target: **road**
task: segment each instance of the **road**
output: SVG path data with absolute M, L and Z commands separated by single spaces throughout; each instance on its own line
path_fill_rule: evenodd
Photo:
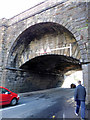
M 54 118 L 52 117 L 59 118 L 76 118 L 76 116 L 74 114 L 74 106 L 75 106 L 73 98 L 74 90 L 75 89 L 71 89 L 57 88 L 55 89 L 47 90 L 41 93 L 33 94 L 29 96 L 23 97 L 20 98 L 18 105 L 14 106 L 6 106 L 0 109 L 0 114 L 2 114 L 2 118 Z

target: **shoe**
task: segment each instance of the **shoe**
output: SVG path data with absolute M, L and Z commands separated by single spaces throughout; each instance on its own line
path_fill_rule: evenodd
M 86 120 L 82 118 L 81 118 L 81 120 Z
M 80 117 L 81 120 L 85 120 L 85 118 L 82 118 Z
M 78 115 L 75 111 L 75 115 L 78 116 Z

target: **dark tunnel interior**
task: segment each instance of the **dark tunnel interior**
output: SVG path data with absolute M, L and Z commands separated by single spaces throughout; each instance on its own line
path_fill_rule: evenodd
M 54 73 L 52 74 L 63 74 L 71 70 L 79 70 L 81 69 L 81 65 L 79 64 L 79 60 L 76 59 L 68 56 L 58 55 L 41 55 L 43 56 L 38 56 L 30 60 L 21 66 L 20 69 L 23 69 L 34 72 L 35 73 L 41 73 L 46 74 L 46 73 L 50 74 Z
M 63 85 L 64 81 L 64 74 L 68 72 L 69 71 L 72 75 L 72 70 L 79 71 L 77 70 L 81 70 L 81 65 L 78 60 L 72 57 L 61 55 L 50 54 L 48 55 L 49 54 L 45 55 L 38 56 L 28 61 L 19 68 L 22 69 L 26 71 L 28 71 L 26 72 L 30 74 L 26 74 L 26 76 L 24 78 L 25 81 L 24 86 L 26 85 L 28 91 L 33 91 L 37 90 L 48 89 L 57 87 L 61 87 Z

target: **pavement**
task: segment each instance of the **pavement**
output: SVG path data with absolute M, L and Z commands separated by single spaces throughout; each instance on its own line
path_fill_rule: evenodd
M 63 119 L 66 120 L 67 117 L 68 120 L 72 120 L 70 119 L 75 120 L 73 119 L 77 120 L 81 120 L 80 117 L 80 113 L 79 116 L 76 116 L 74 112 L 75 110 L 76 105 L 74 101 L 73 96 L 71 98 L 67 99 L 67 101 L 65 105 L 64 103 L 63 110 Z M 54 91 L 57 91 L 63 88 L 52 88 L 54 89 L 50 89 L 37 91 L 32 92 L 22 93 L 18 94 L 21 96 L 19 97 L 25 97 L 34 95 L 48 93 L 48 94 Z M 86 104 L 86 116 L 85 120 L 90 120 L 90 106 L 89 105 L 87 106 Z M 58 112 L 54 114 L 53 114 L 52 118 L 55 119 L 56 118 L 60 118 L 60 114 L 62 113 Z M 72 91 L 74 91 L 73 89 Z

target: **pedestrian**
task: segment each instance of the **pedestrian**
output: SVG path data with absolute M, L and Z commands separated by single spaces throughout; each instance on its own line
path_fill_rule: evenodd
M 85 101 L 86 95 L 86 91 L 85 87 L 81 85 L 81 81 L 78 81 L 78 83 L 79 85 L 75 88 L 74 99 L 76 102 L 76 108 L 75 113 L 78 117 L 80 107 L 81 105 L 81 119 L 84 120 L 85 120 Z

